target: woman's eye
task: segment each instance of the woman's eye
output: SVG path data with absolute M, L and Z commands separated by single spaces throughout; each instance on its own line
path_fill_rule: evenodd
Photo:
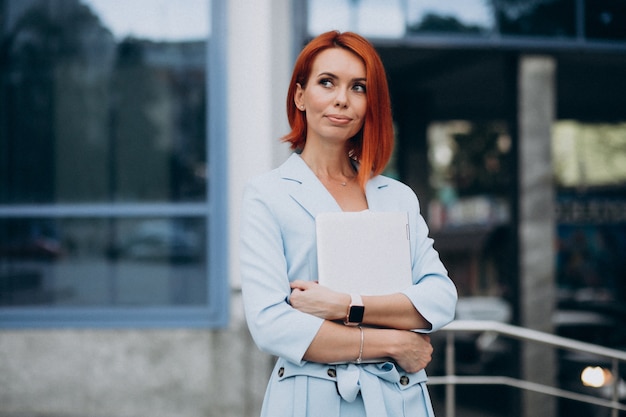
M 361 93 L 365 93 L 366 91 L 366 86 L 363 84 L 356 84 L 353 86 L 353 90 L 354 90 Z
M 331 79 L 329 78 L 324 78 L 319 81 L 319 84 L 325 87 L 332 87 L 333 83 Z

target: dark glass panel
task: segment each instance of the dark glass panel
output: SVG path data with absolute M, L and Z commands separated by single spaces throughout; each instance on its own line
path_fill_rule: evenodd
M 202 218 L 124 218 L 118 219 L 80 218 L 47 219 L 21 218 L 0 220 L 0 306 L 76 306 L 100 307 L 167 306 L 203 306 L 207 301 L 206 223 Z
M 622 0 L 587 0 L 585 3 L 585 33 L 587 38 L 614 40 L 626 40 L 626 1 Z
M 576 2 L 571 0 L 493 0 L 500 33 L 506 35 L 560 37 L 576 37 Z
M 43 1 L 21 8 L 12 3 L 1 42 L 0 77 L 0 204 L 61 203 L 119 201 L 130 202 L 203 201 L 206 197 L 206 46 L 205 40 L 159 42 L 135 38 L 116 39 L 95 12 L 77 0 L 63 0 L 52 3 Z
M 507 197 L 514 177 L 510 161 L 511 155 L 511 138 L 506 123 L 500 122 L 447 121 L 431 124 L 429 134 L 431 167 L 433 174 L 431 180 L 440 193 L 447 189 L 453 189 L 456 197 L 466 197 L 490 195 L 497 197 Z
M 557 194 L 557 237 L 556 277 L 559 290 L 559 301 L 564 304 L 576 305 L 617 306 L 622 308 L 626 295 L 626 287 L 623 278 L 626 267 L 626 228 L 626 194 L 622 189 L 588 189 L 583 192 L 572 190 L 560 190 Z
M 451 276 L 455 276 L 455 283 L 462 297 L 483 296 L 495 297 L 494 302 L 505 304 L 512 301 L 509 297 L 515 279 L 511 270 L 513 236 L 510 222 L 512 206 L 510 191 L 514 180 L 511 161 L 513 156 L 512 141 L 508 124 L 503 121 L 446 120 L 430 123 L 428 130 L 430 181 L 436 196 L 428 204 L 428 223 L 439 253 Z

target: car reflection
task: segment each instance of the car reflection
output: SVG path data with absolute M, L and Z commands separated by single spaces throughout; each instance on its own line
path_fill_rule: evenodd
M 35 260 L 53 260 L 61 258 L 66 254 L 66 250 L 63 245 L 59 236 L 60 235 L 56 222 L 40 220 L 35 221 L 31 220 L 14 220 L 7 224 L 2 224 L 0 230 L 4 232 L 0 238 L 0 258 L 6 259 Z
M 34 237 L 36 238 L 15 241 L 2 246 L 0 249 L 0 256 L 4 258 L 21 259 L 54 260 L 63 257 L 65 253 L 62 245 L 57 239 L 45 237 Z
M 148 220 L 142 222 L 125 238 L 121 244 L 110 249 L 108 253 L 110 259 L 123 259 L 147 261 L 191 262 L 196 262 L 203 257 L 204 247 L 199 233 L 177 222 L 166 220 Z

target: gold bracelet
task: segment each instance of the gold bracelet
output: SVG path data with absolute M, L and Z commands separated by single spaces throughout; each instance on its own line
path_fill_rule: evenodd
M 359 355 L 355 362 L 357 364 L 361 364 L 362 360 L 362 356 L 364 343 L 364 331 L 362 327 L 360 326 L 359 325 L 360 335 L 360 342 Z

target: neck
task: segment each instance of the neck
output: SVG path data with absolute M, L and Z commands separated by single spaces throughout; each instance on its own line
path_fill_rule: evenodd
M 303 151 L 301 155 L 302 158 L 312 171 L 319 177 L 346 179 L 351 179 L 356 176 L 354 168 L 350 159 L 347 155 L 336 155 L 332 158 L 324 157 L 320 155 L 314 155 L 306 153 Z

